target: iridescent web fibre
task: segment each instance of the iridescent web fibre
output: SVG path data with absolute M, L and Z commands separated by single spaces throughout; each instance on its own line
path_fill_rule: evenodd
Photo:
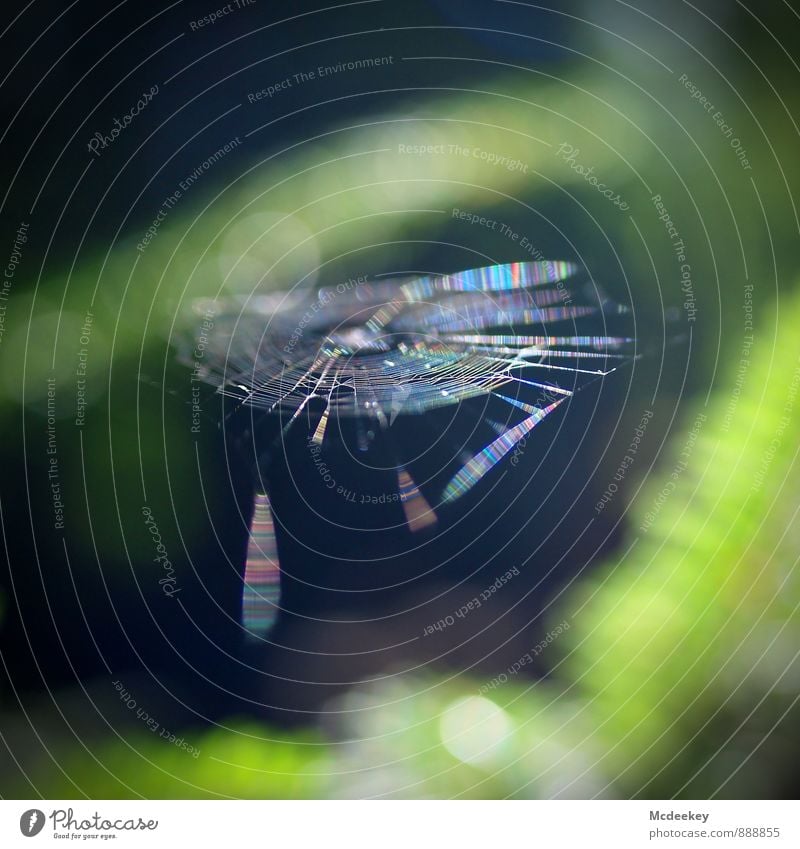
M 242 604 L 242 618 L 244 627 L 254 633 L 265 633 L 273 623 L 279 606 L 280 575 L 273 520 L 268 496 L 264 493 L 257 493 L 255 501 L 253 517 L 250 528 Z

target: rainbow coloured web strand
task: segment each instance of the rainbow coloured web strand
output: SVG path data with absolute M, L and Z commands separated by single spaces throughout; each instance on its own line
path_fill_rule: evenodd
M 627 311 L 600 294 L 578 264 L 567 262 L 526 262 L 492 266 L 448 275 L 427 275 L 246 297 L 199 301 L 193 306 L 198 314 L 213 315 L 213 328 L 206 335 L 201 363 L 194 357 L 195 339 L 183 345 L 182 358 L 194 368 L 193 378 L 206 381 L 243 406 L 279 418 L 284 433 L 304 422 L 311 442 L 322 450 L 336 419 L 354 419 L 359 435 L 369 429 L 385 431 L 399 415 L 422 415 L 436 409 L 492 396 L 520 411 L 523 418 L 516 424 L 491 423 L 499 435 L 463 460 L 442 492 L 426 499 L 406 467 L 397 464 L 397 486 L 409 530 L 418 532 L 436 523 L 436 511 L 469 491 L 547 416 L 581 388 L 582 382 L 604 377 L 632 355 L 633 338 L 623 335 L 606 335 L 609 320 Z M 245 618 L 248 629 L 262 634 L 274 615 L 278 553 L 263 531 L 272 524 L 267 497 L 260 494 L 253 521 L 245 582 Z
M 280 582 L 280 574 L 273 520 L 268 496 L 264 493 L 256 493 L 254 512 L 250 528 L 242 604 L 243 627 L 254 633 L 265 633 L 273 623 L 279 602 Z

